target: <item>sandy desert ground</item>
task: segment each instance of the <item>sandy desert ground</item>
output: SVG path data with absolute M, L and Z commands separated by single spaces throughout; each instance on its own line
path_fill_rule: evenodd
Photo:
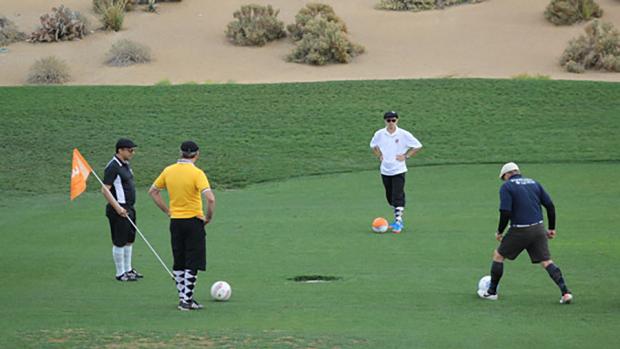
M 184 0 L 183 2 L 162 4 L 158 15 L 139 10 L 128 13 L 122 32 L 97 31 L 80 41 L 43 44 L 19 43 L 10 45 L 8 53 L 0 53 L 0 85 L 24 85 L 29 67 L 39 58 L 55 54 L 71 66 L 72 84 L 85 85 L 150 85 L 166 79 L 173 83 L 210 82 L 264 83 L 302 81 L 460 77 L 508 78 L 517 74 L 542 74 L 557 79 L 620 81 L 620 74 L 595 72 L 580 74 L 567 73 L 558 65 L 558 59 L 570 39 L 582 33 L 585 24 L 557 28 L 542 17 L 549 0 L 489 0 L 483 3 L 417 13 L 381 11 L 373 7 L 379 0 L 325 0 L 348 25 L 351 39 L 365 46 L 368 52 L 356 58 L 351 64 L 317 67 L 284 62 L 284 58 L 294 45 L 287 39 L 272 43 L 260 48 L 237 47 L 227 42 L 224 31 L 235 10 L 249 1 L 229 0 Z M 86 15 L 95 27 L 100 25 L 92 10 L 92 0 L 0 0 L 0 13 L 13 20 L 21 30 L 29 33 L 37 28 L 39 16 L 49 11 L 51 7 L 63 4 Z M 104 66 L 104 58 L 111 45 L 120 38 L 128 38 L 145 44 L 152 49 L 154 61 L 150 64 L 119 68 Z M 281 10 L 279 18 L 287 24 L 293 22 L 295 14 L 308 0 L 253 0 L 254 4 L 270 4 Z M 620 28 L 620 0 L 597 0 L 605 12 L 602 18 Z

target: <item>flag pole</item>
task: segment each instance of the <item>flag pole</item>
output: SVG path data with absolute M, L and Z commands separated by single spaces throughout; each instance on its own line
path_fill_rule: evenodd
M 171 278 L 174 279 L 174 276 L 158 254 L 145 237 L 137 226 L 129 216 L 125 217 L 128 219 L 131 224 L 136 230 L 140 236 L 159 261 Z M 107 188 L 99 177 L 93 169 L 92 173 L 106 191 L 111 194 L 108 188 Z

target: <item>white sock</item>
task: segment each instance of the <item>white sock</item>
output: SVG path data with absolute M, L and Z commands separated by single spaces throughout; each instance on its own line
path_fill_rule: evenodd
M 120 276 L 120 275 L 124 274 L 125 270 L 124 261 L 124 248 L 122 247 L 113 246 L 112 252 L 113 254 L 113 259 L 115 264 L 116 270 L 116 276 Z
M 124 262 L 125 272 L 128 272 L 132 270 L 132 265 L 131 261 L 132 257 L 132 245 L 127 245 L 123 247 L 124 253 Z

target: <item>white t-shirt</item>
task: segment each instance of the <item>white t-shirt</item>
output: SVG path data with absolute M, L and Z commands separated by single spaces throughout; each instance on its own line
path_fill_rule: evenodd
M 370 147 L 373 148 L 378 147 L 383 155 L 383 161 L 381 162 L 380 169 L 381 174 L 391 176 L 406 172 L 407 172 L 406 162 L 396 160 L 396 155 L 403 155 L 411 148 L 420 149 L 422 145 L 411 133 L 403 129 L 397 127 L 394 133 L 390 134 L 387 130 L 387 128 L 379 129 L 374 135 L 370 143 Z

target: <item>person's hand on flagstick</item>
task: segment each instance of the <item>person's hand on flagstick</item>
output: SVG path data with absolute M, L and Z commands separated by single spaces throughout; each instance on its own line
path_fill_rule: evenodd
M 116 211 L 119 216 L 126 218 L 128 217 L 128 214 L 126 209 L 122 207 L 119 207 Z

